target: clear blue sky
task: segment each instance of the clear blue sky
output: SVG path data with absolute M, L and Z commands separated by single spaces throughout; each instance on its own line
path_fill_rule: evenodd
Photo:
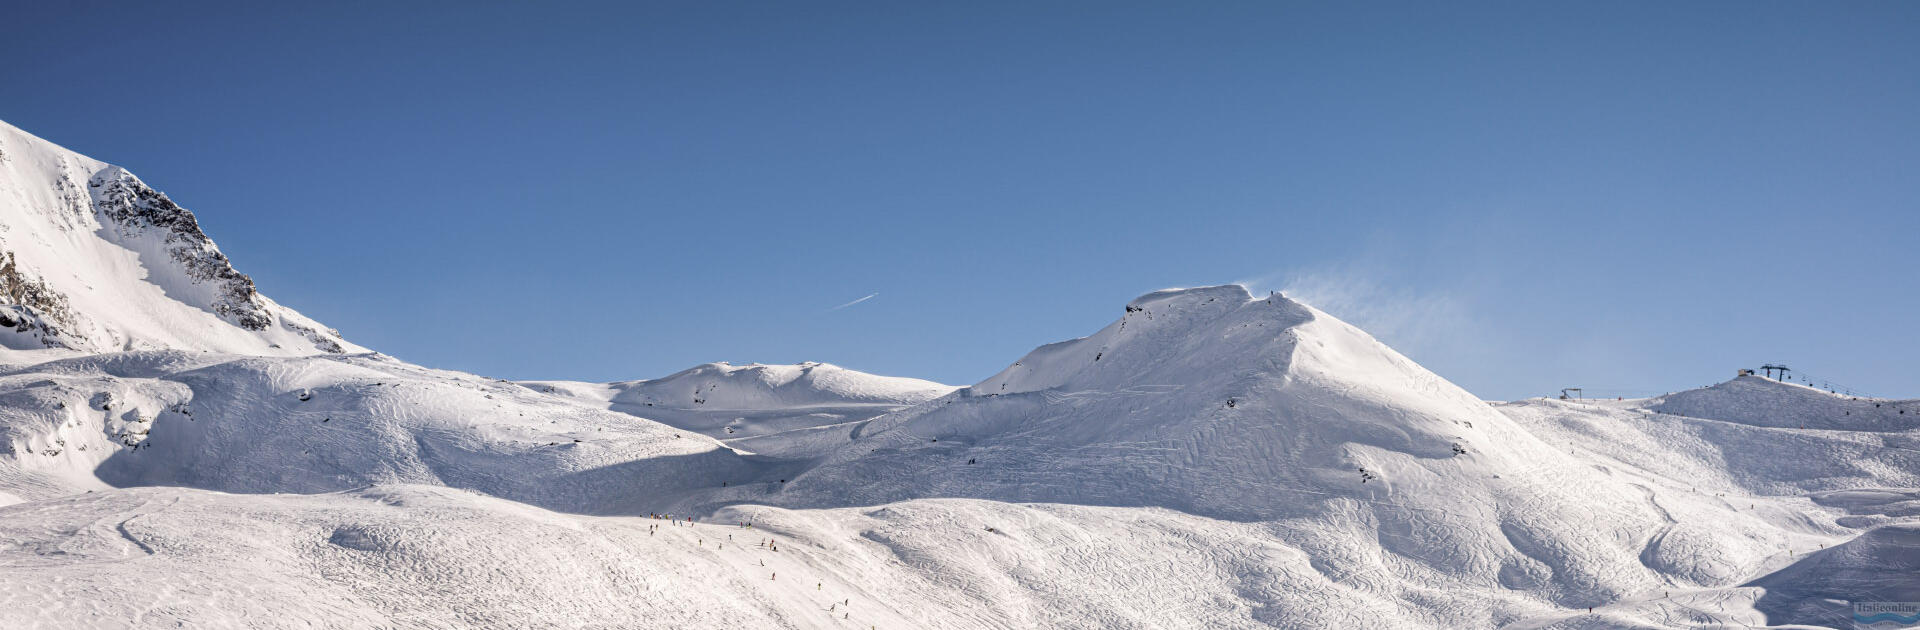
M 208 231 L 267 294 L 343 331 L 351 340 L 418 363 L 511 378 L 627 379 L 659 376 L 703 361 L 826 361 L 870 371 L 969 384 L 993 373 L 1035 345 L 1089 333 L 1121 315 L 1122 303 L 1153 288 L 1245 281 L 1262 290 L 1293 287 L 1481 396 L 1510 399 L 1568 387 L 1661 391 L 1721 381 L 1737 367 L 1777 360 L 1878 394 L 1920 394 L 1920 3 L 1199 3 L 911 3 L 731 2 L 471 5 L 467 3 L 40 3 L 11 5 L 0 27 L 0 118 L 86 154 L 126 166 L 200 215 Z

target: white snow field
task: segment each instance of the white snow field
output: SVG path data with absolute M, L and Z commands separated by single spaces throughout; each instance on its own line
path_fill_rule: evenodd
M 1094 335 L 1044 346 L 969 388 L 867 374 L 830 365 L 703 365 L 659 379 L 612 383 L 514 382 L 421 367 L 359 347 L 255 292 L 184 211 L 126 174 L 0 124 L 0 265 L 6 349 L 0 351 L 0 628 L 1623 628 L 1850 626 L 1851 602 L 1920 601 L 1920 401 L 1854 398 L 1752 376 L 1649 400 L 1483 402 L 1342 321 L 1282 295 L 1252 296 L 1239 286 L 1163 290 L 1139 297 Z

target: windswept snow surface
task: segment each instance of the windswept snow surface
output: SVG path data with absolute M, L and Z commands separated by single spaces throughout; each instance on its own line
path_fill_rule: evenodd
M 704 365 L 659 379 L 615 383 L 513 382 L 417 366 L 366 350 L 258 294 L 202 233 L 192 215 L 127 174 L 0 124 L 0 509 L 0 628 L 309 628 L 742 627 L 761 628 L 1552 628 L 1846 625 L 1852 601 L 1920 601 L 1920 403 L 1849 397 L 1753 377 L 1647 400 L 1483 402 L 1338 319 L 1280 295 L 1257 297 L 1236 286 L 1160 290 L 1131 301 L 1111 324 L 1086 337 L 1043 346 L 969 388 L 866 374 L 827 365 Z

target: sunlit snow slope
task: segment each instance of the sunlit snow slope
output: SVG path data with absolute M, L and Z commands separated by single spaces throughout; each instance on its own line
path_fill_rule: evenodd
M 202 233 L 192 216 L 126 173 L 1 125 L 0 129 L 0 628 L 523 628 L 527 627 L 974 628 L 1578 628 L 1847 624 L 1848 602 L 1920 598 L 1920 401 L 1846 397 L 1753 377 L 1647 400 L 1483 402 L 1353 327 L 1298 301 L 1230 286 L 1159 290 L 1125 304 L 1117 320 L 1087 337 L 1043 346 L 969 388 L 866 374 L 829 365 L 704 365 L 658 379 L 601 384 L 502 380 L 417 366 L 359 348 L 258 294 Z
M 1304 305 L 1277 295 L 1254 299 L 1237 286 L 1155 292 L 1129 303 L 1121 320 L 1085 338 L 1042 347 L 993 377 L 953 395 L 875 420 L 826 463 L 806 473 L 778 498 L 783 506 L 862 505 L 948 495 L 1010 501 L 1162 508 L 1227 521 L 1266 522 L 1264 542 L 1300 553 L 1326 583 L 1316 589 L 1316 579 L 1273 585 L 1269 599 L 1302 605 L 1296 598 L 1319 589 L 1367 594 L 1379 617 L 1417 622 L 1478 625 L 1523 617 L 1530 601 L 1569 608 L 1598 606 L 1666 588 L 1724 587 L 1784 560 L 1776 552 L 1794 546 L 1813 547 L 1844 532 L 1838 527 L 1784 515 L 1811 506 L 1782 506 L 1785 526 L 1680 481 L 1609 461 L 1604 465 L 1582 457 L 1580 446 L 1540 439 L 1501 413 L 1375 341 L 1369 335 Z M 1451 594 L 1442 603 L 1422 594 L 1437 590 Z
M 237 271 L 201 229 L 194 215 L 125 170 L 76 154 L 0 122 L 0 347 L 18 350 L 66 349 L 90 352 L 169 348 L 269 355 L 290 355 L 362 351 L 335 332 L 260 294 L 249 277 Z
M 103 354 L 58 360 L 0 374 L 0 437 L 16 465 L 0 467 L 31 499 L 99 486 L 91 480 L 117 486 L 170 485 L 243 493 L 326 492 L 386 483 L 436 484 L 471 489 L 521 502 L 574 512 L 642 514 L 696 488 L 752 478 L 752 468 L 739 454 L 704 436 L 542 394 L 503 381 L 418 367 L 377 354 L 301 357 L 251 357 L 175 351 Z

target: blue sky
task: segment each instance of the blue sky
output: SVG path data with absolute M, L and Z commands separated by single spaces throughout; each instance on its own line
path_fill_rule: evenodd
M 418 363 L 510 378 L 628 379 L 658 376 L 705 361 L 821 362 L 963 384 L 985 378 L 1036 345 L 1096 331 L 1138 293 L 1169 286 L 1246 282 L 1259 290 L 1291 288 L 1485 398 L 1539 396 L 1569 385 L 1630 393 L 1700 386 L 1762 361 L 1780 361 L 1872 393 L 1914 396 L 1920 336 L 1920 3 L 1205 3 L 733 3 L 418 3 L 32 3 L 7 11 L 0 118 L 85 154 L 126 166 L 197 213 L 211 236 L 268 293 L 367 345 Z

